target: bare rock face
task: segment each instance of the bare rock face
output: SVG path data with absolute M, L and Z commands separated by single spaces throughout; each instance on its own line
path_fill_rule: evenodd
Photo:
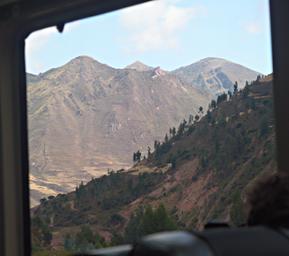
M 221 90 L 230 89 L 234 80 L 241 83 L 254 77 L 258 74 L 236 64 L 222 60 L 208 59 L 172 72 L 166 72 L 159 68 L 152 68 L 137 62 L 123 69 L 116 69 L 101 63 L 87 56 L 82 56 L 74 59 L 61 67 L 50 70 L 37 76 L 29 75 L 28 84 L 29 141 L 30 157 L 31 204 L 35 205 L 41 197 L 71 191 L 82 181 L 87 181 L 94 177 L 102 175 L 109 169 L 119 169 L 131 166 L 133 152 L 140 150 L 145 153 L 148 146 L 153 147 L 154 140 L 161 140 L 170 127 L 176 126 L 191 114 L 196 114 L 200 106 L 206 108 L 210 100 Z

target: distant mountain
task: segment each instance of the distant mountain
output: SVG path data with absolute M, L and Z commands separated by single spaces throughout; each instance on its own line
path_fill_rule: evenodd
M 216 220 L 225 221 L 232 225 L 239 225 L 245 222 L 243 199 L 246 191 L 260 175 L 276 171 L 274 148 L 275 135 L 273 118 L 272 77 L 268 76 L 254 82 L 228 100 L 221 101 L 199 120 L 189 124 L 182 121 L 179 131 L 174 135 L 170 135 L 166 140 L 156 144 L 154 152 L 145 160 L 138 163 L 126 171 L 122 170 L 111 172 L 105 176 L 91 180 L 87 184 L 78 186 L 73 192 L 42 201 L 41 205 L 32 210 L 33 219 L 37 217 L 43 220 L 53 233 L 52 246 L 63 249 L 64 237 L 74 233 L 87 223 L 92 230 L 109 241 L 114 233 L 122 237 L 126 226 L 135 211 L 140 207 L 150 205 L 154 208 L 161 204 L 165 206 L 169 213 L 173 215 L 180 229 L 190 230 L 194 228 L 202 228 L 205 222 Z M 37 237 L 38 233 L 32 231 L 33 237 Z
M 47 195 L 68 192 L 81 182 L 106 173 L 108 169 L 126 168 L 132 165 L 132 154 L 139 149 L 146 154 L 148 146 L 152 147 L 154 140 L 161 140 L 170 127 L 175 126 L 182 120 L 197 113 L 199 106 L 207 107 L 210 98 L 208 94 L 183 82 L 177 77 L 158 68 L 150 69 L 141 72 L 134 68 L 116 69 L 101 63 L 89 57 L 82 56 L 72 60 L 61 67 L 52 69 L 37 76 L 28 75 L 28 96 L 29 134 L 32 205 L 37 203 L 40 198 Z
M 245 86 L 245 82 L 255 80 L 260 73 L 247 68 L 243 66 L 226 60 L 221 58 L 206 58 L 190 65 L 179 68 L 171 72 L 173 74 L 179 77 L 184 82 L 209 93 L 213 96 L 226 92 L 227 94 L 228 90 L 233 91 L 233 84 L 237 81 L 239 85 L 239 88 L 243 88 Z
M 139 61 L 137 61 L 125 67 L 128 69 L 134 69 L 138 71 L 148 71 L 153 69 L 153 67 L 148 66 Z
M 39 81 L 39 77 L 38 76 L 33 74 L 27 73 L 26 76 L 27 82 L 29 85 L 35 82 Z

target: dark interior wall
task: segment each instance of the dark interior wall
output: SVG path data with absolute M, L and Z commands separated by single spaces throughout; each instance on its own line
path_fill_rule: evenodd
M 288 115 L 289 105 L 289 32 L 289 0 L 271 0 L 270 3 L 271 25 L 272 49 L 273 56 L 274 84 L 274 103 L 275 111 L 276 133 L 277 157 L 278 167 L 278 171 L 289 172 L 289 119 Z

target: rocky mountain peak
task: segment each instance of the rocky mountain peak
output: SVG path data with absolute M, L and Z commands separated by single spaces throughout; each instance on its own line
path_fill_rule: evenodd
M 209 57 L 200 60 L 187 66 L 182 67 L 170 72 L 177 76 L 186 83 L 190 84 L 194 87 L 197 87 L 209 92 L 212 96 L 226 92 L 229 90 L 233 91 L 233 84 L 237 81 L 239 85 L 239 88 L 243 88 L 247 80 L 250 81 L 255 80 L 260 73 L 257 72 L 239 64 L 220 58 L 213 57 Z
M 133 69 L 139 71 L 148 71 L 153 69 L 153 68 L 139 61 L 136 61 L 131 64 L 125 67 L 125 68 L 129 69 Z
M 108 66 L 104 64 L 99 62 L 93 58 L 89 56 L 79 56 L 71 60 L 66 64 L 63 66 L 91 66 Z
M 117 70 L 107 65 L 102 63 L 101 63 L 94 59 L 88 56 L 80 56 L 71 60 L 65 64 L 57 68 L 50 69 L 50 70 L 44 73 L 41 77 L 51 80 L 52 79 L 58 83 L 63 83 L 67 84 L 70 80 L 70 82 L 75 81 L 73 82 L 79 81 L 83 78 L 83 82 L 89 80 L 94 80 L 96 76 L 101 76 L 105 79 L 107 79 Z
M 196 63 L 207 65 L 212 66 L 221 66 L 227 63 L 233 63 L 225 59 L 216 57 L 208 57 L 203 59 L 202 59 L 197 62 Z M 196 64 L 195 63 L 193 64 L 192 65 Z

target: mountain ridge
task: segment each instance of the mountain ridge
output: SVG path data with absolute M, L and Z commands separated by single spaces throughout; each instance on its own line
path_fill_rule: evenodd
M 137 66 L 139 65 L 149 69 L 144 71 L 148 71 L 154 69 L 155 67 L 159 67 L 158 65 L 154 66 L 150 66 L 138 60 L 135 61 L 130 64 L 129 64 L 123 68 L 116 68 L 107 64 L 99 62 L 98 60 L 88 55 L 81 55 L 76 57 L 75 57 L 63 64 L 55 68 L 52 68 L 38 74 L 27 72 L 27 75 L 36 77 L 50 71 L 55 69 L 60 68 L 72 62 L 72 63 L 79 60 L 82 61 L 86 61 L 95 62 L 101 65 L 103 65 L 109 67 L 113 69 L 136 69 L 137 71 Z M 173 73 L 179 69 L 185 68 L 199 63 L 219 61 L 219 62 L 228 63 L 232 63 L 240 66 L 250 70 L 256 72 L 256 74 L 265 75 L 260 72 L 254 70 L 243 65 L 227 59 L 219 57 L 207 57 L 200 59 L 189 64 L 181 66 L 177 68 L 170 70 L 166 71 L 169 73 Z
M 154 140 L 160 140 L 169 127 L 175 126 L 182 120 L 196 114 L 201 106 L 206 110 L 208 102 L 217 95 L 204 90 L 199 86 L 193 86 L 183 81 L 181 77 L 170 72 L 166 72 L 157 67 L 147 71 L 139 71 L 131 69 L 116 69 L 101 63 L 88 56 L 80 56 L 57 68 L 51 69 L 44 73 L 37 76 L 28 75 L 28 101 L 30 164 L 32 205 L 36 204 L 41 197 L 51 194 L 56 194 L 70 191 L 82 181 L 87 181 L 91 178 L 104 174 L 109 169 L 127 168 L 132 165 L 132 154 L 139 149 L 144 153 Z

